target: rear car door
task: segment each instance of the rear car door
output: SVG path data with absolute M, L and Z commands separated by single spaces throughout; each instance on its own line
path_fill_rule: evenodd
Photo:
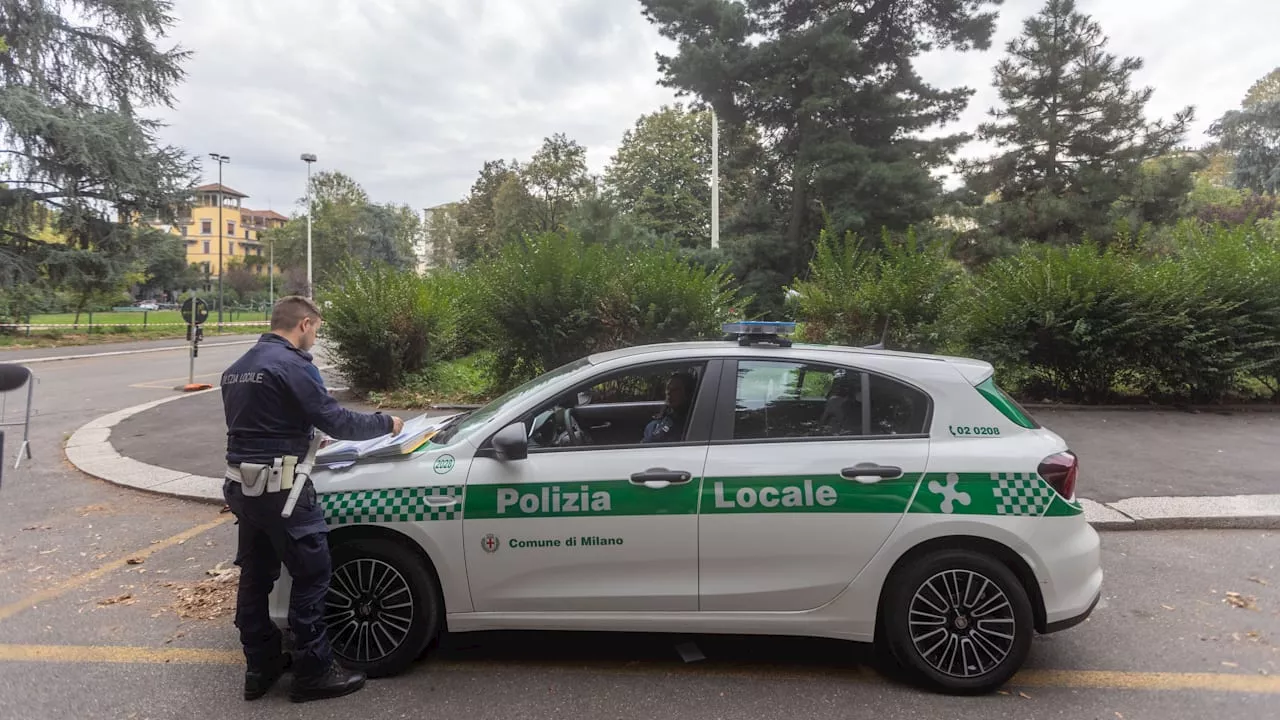
M 828 603 L 850 583 L 886 541 L 903 516 L 928 465 L 931 401 L 926 393 L 900 380 L 846 366 L 816 362 L 743 358 L 725 361 L 699 511 L 700 610 L 707 611 L 803 611 Z
M 720 373 L 720 360 L 649 363 L 605 372 L 529 413 L 523 421 L 533 440 L 526 460 L 498 460 L 482 446 L 468 474 L 464 518 L 465 556 L 474 609 L 481 612 L 610 612 L 695 611 L 697 607 L 697 506 Z M 659 408 L 666 379 L 676 372 L 692 373 L 696 385 L 683 434 L 667 443 L 641 443 L 653 407 L 635 408 L 651 401 Z M 572 416 L 580 433 L 573 441 L 551 424 Z

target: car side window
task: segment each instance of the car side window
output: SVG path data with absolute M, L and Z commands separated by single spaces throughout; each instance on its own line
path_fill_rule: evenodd
M 929 398 L 919 390 L 882 376 L 824 364 L 776 361 L 743 361 L 738 364 L 737 387 L 734 410 L 733 439 L 771 439 L 899 435 L 926 433 Z
M 687 434 L 694 404 L 706 372 L 706 362 L 677 362 L 652 364 L 593 378 L 533 412 L 526 420 L 532 449 L 546 448 L 593 447 L 682 442 Z

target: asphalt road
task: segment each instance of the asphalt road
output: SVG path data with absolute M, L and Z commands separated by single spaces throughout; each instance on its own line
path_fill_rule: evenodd
M 455 636 L 406 676 L 372 682 L 364 692 L 341 700 L 302 706 L 288 704 L 283 686 L 256 704 L 239 700 L 242 664 L 225 594 L 188 607 L 181 602 L 214 567 L 228 565 L 234 550 L 233 527 L 215 506 L 141 494 L 84 477 L 64 464 L 61 440 L 83 422 L 108 412 L 172 394 L 167 384 L 186 379 L 186 357 L 178 351 L 38 364 L 34 460 L 13 473 L 10 443 L 0 501 L 0 718 L 376 717 L 563 718 L 952 718 L 1127 718 L 1280 717 L 1280 572 L 1280 534 L 1262 531 L 1121 532 L 1104 534 L 1105 600 L 1085 625 L 1036 641 L 1028 669 L 1002 694 L 965 700 L 926 694 L 875 673 L 865 648 L 827 641 L 694 637 L 708 659 L 684 664 L 673 647 L 687 638 L 656 635 L 485 634 Z M 213 377 L 245 348 L 204 348 L 196 372 Z M 177 454 L 209 439 L 188 437 L 173 427 L 153 440 Z M 1239 593 L 1242 608 L 1228 602 L 1228 592 Z

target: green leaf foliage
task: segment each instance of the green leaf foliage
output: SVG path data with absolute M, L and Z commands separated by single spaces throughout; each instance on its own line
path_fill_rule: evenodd
M 437 281 L 434 276 L 421 277 L 411 271 L 380 264 L 366 266 L 349 262 L 335 275 L 342 279 L 317 297 L 325 306 L 324 335 L 333 343 L 338 370 L 357 387 L 378 390 L 397 387 L 407 375 L 418 373 L 435 361 L 451 358 L 458 332 L 460 315 L 454 292 L 456 286 L 448 281 Z

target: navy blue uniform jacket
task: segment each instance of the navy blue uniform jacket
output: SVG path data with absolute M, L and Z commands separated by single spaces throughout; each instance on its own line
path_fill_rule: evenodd
M 233 465 L 245 462 L 266 463 L 285 455 L 304 456 L 308 449 L 314 427 L 339 440 L 364 440 L 390 433 L 393 427 L 392 416 L 373 413 L 359 413 L 342 408 L 328 393 L 310 354 L 297 348 L 280 336 L 268 332 L 222 375 L 221 389 L 228 432 L 226 461 Z

